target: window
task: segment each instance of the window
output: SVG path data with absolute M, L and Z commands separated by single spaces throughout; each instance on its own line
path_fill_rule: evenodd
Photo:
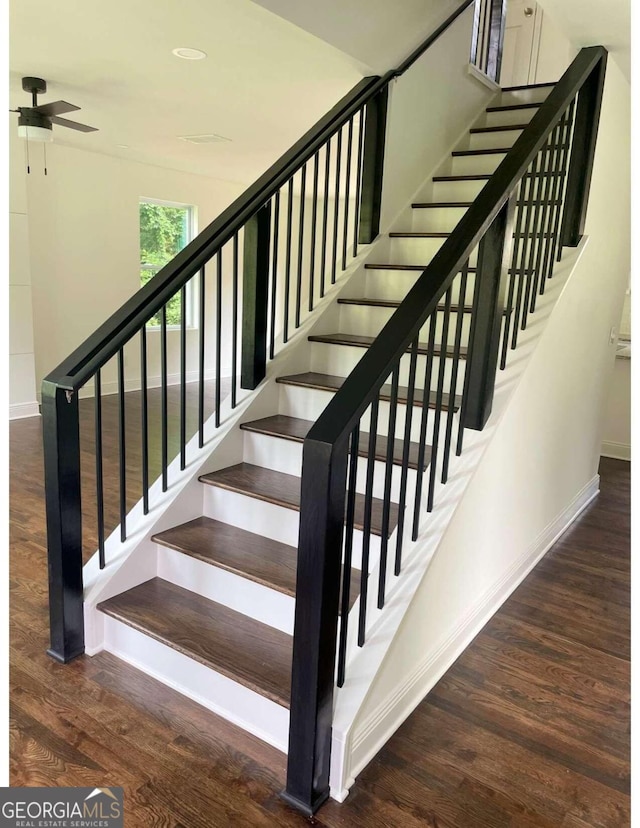
M 139 209 L 140 255 L 140 285 L 144 285 L 188 243 L 195 236 L 195 208 L 187 205 L 141 199 Z M 181 301 L 179 292 L 167 305 L 167 326 L 177 326 L 181 324 Z M 193 292 L 189 283 L 187 290 L 186 324 L 191 327 L 194 321 Z M 161 314 L 159 313 L 150 319 L 148 325 L 158 327 L 161 323 Z

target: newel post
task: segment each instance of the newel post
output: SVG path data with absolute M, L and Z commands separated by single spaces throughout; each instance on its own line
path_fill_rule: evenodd
M 297 573 L 290 716 L 289 745 L 286 788 L 281 796 L 292 806 L 308 815 L 313 814 L 329 796 L 329 780 L 331 739 L 343 529 L 345 508 L 348 441 L 348 436 L 338 444 L 332 445 L 307 438 L 304 443 Z
M 379 235 L 381 208 L 386 127 L 388 96 L 388 86 L 384 86 L 366 105 L 365 116 L 361 196 L 358 238 L 360 244 L 369 244 Z
M 577 247 L 583 235 L 593 168 L 606 68 L 607 52 L 603 49 L 603 55 L 578 93 L 570 161 L 569 166 L 561 233 L 561 246 Z
M 491 413 L 498 358 L 501 327 L 504 309 L 502 290 L 503 276 L 507 270 L 511 256 L 515 200 L 513 196 L 499 212 L 479 244 L 467 362 L 463 395 L 462 414 L 464 427 L 482 431 Z
M 270 201 L 246 222 L 244 229 L 242 310 L 241 388 L 254 390 L 264 378 L 266 373 L 267 345 L 267 324 L 271 207 Z
M 66 392 L 45 379 L 42 385 L 42 413 L 48 558 L 50 626 L 51 646 L 47 653 L 57 660 L 65 663 L 84 653 L 83 583 L 79 417 L 77 392 Z

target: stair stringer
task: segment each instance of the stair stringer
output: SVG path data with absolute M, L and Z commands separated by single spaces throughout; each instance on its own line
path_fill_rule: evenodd
M 239 391 L 237 406 L 232 410 L 229 396 L 220 404 L 221 425 L 216 429 L 213 415 L 206 421 L 204 427 L 204 446 L 199 449 L 197 433 L 186 445 L 186 468 L 181 471 L 179 455 L 170 463 L 168 469 L 169 486 L 166 492 L 161 492 L 161 479 L 154 481 L 149 490 L 150 510 L 145 516 L 141 499 L 127 515 L 127 541 L 120 542 L 118 525 L 105 541 L 105 568 L 100 570 L 97 550 L 83 568 L 84 590 L 85 654 L 93 656 L 104 649 L 104 616 L 96 608 L 97 604 L 138 585 L 158 575 L 158 552 L 151 536 L 203 514 L 204 488 L 198 478 L 202 475 L 242 461 L 244 432 L 239 429 L 240 422 L 267 416 L 278 410 L 280 388 L 276 383 L 276 376 L 308 370 L 310 355 L 309 335 L 334 326 L 339 314 L 338 298 L 347 284 L 352 287 L 365 279 L 364 265 L 371 255 L 379 257 L 389 241 L 381 235 L 371 245 L 362 245 L 358 255 L 338 277 L 335 285 L 328 285 L 325 295 L 297 330 L 290 334 L 287 344 L 277 337 L 275 358 L 267 363 L 265 378 L 254 391 Z
M 466 430 L 462 455 L 451 459 L 449 479 L 446 485 L 436 483 L 434 511 L 429 515 L 422 508 L 420 536 L 415 543 L 405 538 L 402 573 L 397 579 L 391 572 L 387 574 L 387 597 L 383 610 L 378 610 L 375 601 L 377 590 L 369 589 L 366 644 L 358 648 L 352 631 L 357 627 L 359 598 L 350 612 L 345 686 L 336 691 L 332 735 L 331 770 L 331 797 L 343 802 L 356 778 L 453 663 L 553 543 L 598 492 L 597 477 L 586 486 L 559 518 L 558 525 L 533 545 L 531 554 L 517 562 L 494 589 L 481 596 L 451 635 L 434 647 L 435 655 L 419 667 L 410 681 L 399 687 L 364 717 L 359 716 L 367 702 L 375 679 L 381 669 L 415 597 L 429 570 L 489 446 L 499 438 L 501 424 L 560 297 L 575 273 L 589 238 L 583 237 L 578 249 L 564 248 L 563 256 L 536 307 L 536 313 L 520 336 L 517 350 L 510 353 L 506 369 L 498 373 L 492 413 L 483 432 Z M 378 567 L 370 574 L 370 583 L 378 585 Z

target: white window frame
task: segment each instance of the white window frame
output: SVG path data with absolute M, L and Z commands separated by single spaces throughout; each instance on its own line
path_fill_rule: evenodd
M 138 200 L 138 234 L 140 225 L 140 205 L 144 203 L 187 210 L 188 217 L 187 234 L 187 245 L 197 236 L 197 206 L 192 204 L 176 202 L 140 196 Z M 192 277 L 187 284 L 186 296 L 187 300 L 186 329 L 193 330 L 198 328 L 199 286 Z M 161 331 L 161 325 L 148 322 L 146 326 L 147 331 Z M 181 325 L 167 325 L 166 330 L 181 330 Z M 139 270 L 148 269 L 155 269 L 155 266 L 146 266 L 139 262 Z M 140 256 L 140 240 L 138 240 L 138 256 Z

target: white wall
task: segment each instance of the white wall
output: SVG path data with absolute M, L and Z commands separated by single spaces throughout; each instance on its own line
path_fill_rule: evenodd
M 616 358 L 610 383 L 609 393 L 607 397 L 606 404 L 601 453 L 605 456 L 631 461 L 631 359 Z
M 411 605 L 354 726 L 354 743 L 384 709 L 390 720 L 404 718 L 421 697 L 415 685 L 411 688 L 411 705 L 401 695 L 424 665 L 431 664 L 447 642 L 463 634 L 470 612 L 483 597 L 502 589 L 520 562 L 528 560 L 539 541 L 593 482 L 598 468 L 604 413 L 615 350 L 610 341 L 610 329 L 618 325 L 629 272 L 630 144 L 630 86 L 614 62 L 608 69 L 586 231 L 590 238 L 577 267 L 560 298 L 523 377 Z M 424 695 L 451 662 L 435 673 L 425 668 L 417 685 Z
M 383 185 L 381 228 L 387 229 L 423 183 L 426 175 L 449 155 L 454 145 L 487 104 L 492 95 L 491 91 L 468 73 L 469 57 L 473 19 L 473 8 L 468 8 L 440 39 L 402 76 L 390 85 Z
M 198 229 L 202 229 L 244 190 L 241 185 L 156 167 L 53 143 L 48 148 L 48 175 L 44 177 L 39 156 L 32 150 L 32 171 L 28 183 L 36 379 L 38 388 L 43 377 L 50 371 L 129 298 L 139 288 L 139 200 L 141 196 L 196 205 Z M 139 376 L 138 342 L 126 352 L 127 378 L 133 380 Z M 158 370 L 158 332 L 148 334 L 150 357 L 150 376 Z M 171 332 L 169 373 L 177 371 L 178 332 Z M 113 390 L 114 366 L 110 365 L 104 376 L 106 391 Z M 196 344 L 195 332 L 190 334 L 191 351 Z
M 26 186 L 26 166 L 23 143 L 17 138 L 13 122 L 9 133 L 10 172 L 9 213 L 9 242 L 10 246 L 9 277 L 9 323 L 10 327 L 9 348 L 9 392 L 10 418 L 38 415 L 39 411 L 36 399 L 36 389 L 32 305 L 31 271 L 29 242 L 29 222 Z
M 577 53 L 577 48 L 570 42 L 551 16 L 538 6 L 537 17 L 541 18 L 539 37 L 537 57 L 537 63 L 535 69 L 535 83 L 544 83 L 555 82 L 562 76 Z

